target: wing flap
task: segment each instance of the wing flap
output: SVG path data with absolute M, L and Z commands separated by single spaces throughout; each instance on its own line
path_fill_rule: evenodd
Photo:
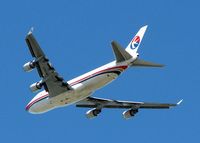
M 140 105 L 140 108 L 149 109 L 167 109 L 171 107 L 177 106 L 177 104 L 173 104 L 163 103 L 144 103 Z

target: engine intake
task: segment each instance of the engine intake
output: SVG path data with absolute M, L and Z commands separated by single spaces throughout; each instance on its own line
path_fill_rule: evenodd
M 92 109 L 86 112 L 86 116 L 89 120 L 90 119 L 97 117 L 99 114 L 100 112 L 101 114 L 101 109 L 95 109 L 97 108 L 93 109 Z
M 123 117 L 126 119 L 128 119 L 135 116 L 135 115 L 138 111 L 138 109 L 131 109 L 123 112 Z
M 30 62 L 29 62 L 25 64 L 24 64 L 23 68 L 25 72 L 29 72 L 33 70 L 35 67 L 35 63 L 36 62 L 32 61 Z
M 40 82 L 32 83 L 34 84 L 30 85 L 30 90 L 33 92 L 35 92 L 41 89 L 42 87 L 43 86 L 41 80 Z

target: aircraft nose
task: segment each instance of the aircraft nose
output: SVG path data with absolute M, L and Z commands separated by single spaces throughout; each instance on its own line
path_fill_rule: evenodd
M 26 111 L 31 113 L 31 107 L 28 103 L 25 108 Z
M 29 111 L 30 107 L 28 103 L 25 108 L 26 111 Z
M 25 108 L 26 111 L 30 113 L 35 114 L 34 110 L 32 106 L 29 106 L 29 103 Z
M 32 114 L 41 114 L 43 111 L 40 106 L 33 104 L 27 104 L 27 106 L 25 108 L 26 111 Z
M 29 109 L 26 105 L 25 110 L 28 111 L 29 111 Z
M 35 110 L 34 112 L 35 108 L 34 110 L 34 105 L 28 104 L 27 104 L 25 108 L 26 111 L 30 113 L 35 114 Z

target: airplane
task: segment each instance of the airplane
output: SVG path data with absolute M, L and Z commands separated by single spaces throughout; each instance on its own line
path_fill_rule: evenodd
M 125 101 L 106 99 L 94 97 L 91 97 L 95 91 L 112 82 L 113 81 L 128 68 L 141 66 L 144 67 L 162 67 L 164 65 L 146 61 L 139 59 L 138 49 L 145 33 L 147 25 L 139 29 L 137 33 L 125 49 L 119 44 L 115 41 L 112 41 L 111 44 L 115 58 L 115 60 L 109 63 L 68 81 L 64 81 L 64 78 L 59 75 L 46 56 L 33 35 L 33 28 L 29 31 L 25 39 L 31 54 L 34 59 L 23 66 L 24 71 L 29 72 L 36 68 L 41 80 L 29 86 L 32 92 L 36 92 L 44 87 L 44 90 L 40 92 L 27 104 L 26 109 L 29 112 L 33 114 L 39 114 L 44 113 L 53 109 L 70 105 L 74 103 L 77 107 L 88 108 L 92 108 L 86 112 L 86 117 L 90 119 L 98 116 L 104 108 L 115 108 L 126 109 L 123 113 L 123 118 L 128 119 L 135 116 L 139 109 L 167 109 L 179 105 L 182 101 L 181 99 L 177 104 L 161 103 L 156 103 Z

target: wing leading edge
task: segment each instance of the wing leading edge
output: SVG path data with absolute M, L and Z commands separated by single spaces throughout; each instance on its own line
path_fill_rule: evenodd
M 64 80 L 56 71 L 40 47 L 38 43 L 33 35 L 31 31 L 27 34 L 25 40 L 29 48 L 31 55 L 35 58 L 32 62 L 28 62 L 31 64 L 32 68 L 36 67 L 37 70 L 39 75 L 42 79 L 40 82 L 41 85 L 45 87 L 44 88 L 48 93 L 49 91 L 49 96 L 52 97 L 64 92 L 71 89 L 71 88 L 67 82 L 64 82 Z

